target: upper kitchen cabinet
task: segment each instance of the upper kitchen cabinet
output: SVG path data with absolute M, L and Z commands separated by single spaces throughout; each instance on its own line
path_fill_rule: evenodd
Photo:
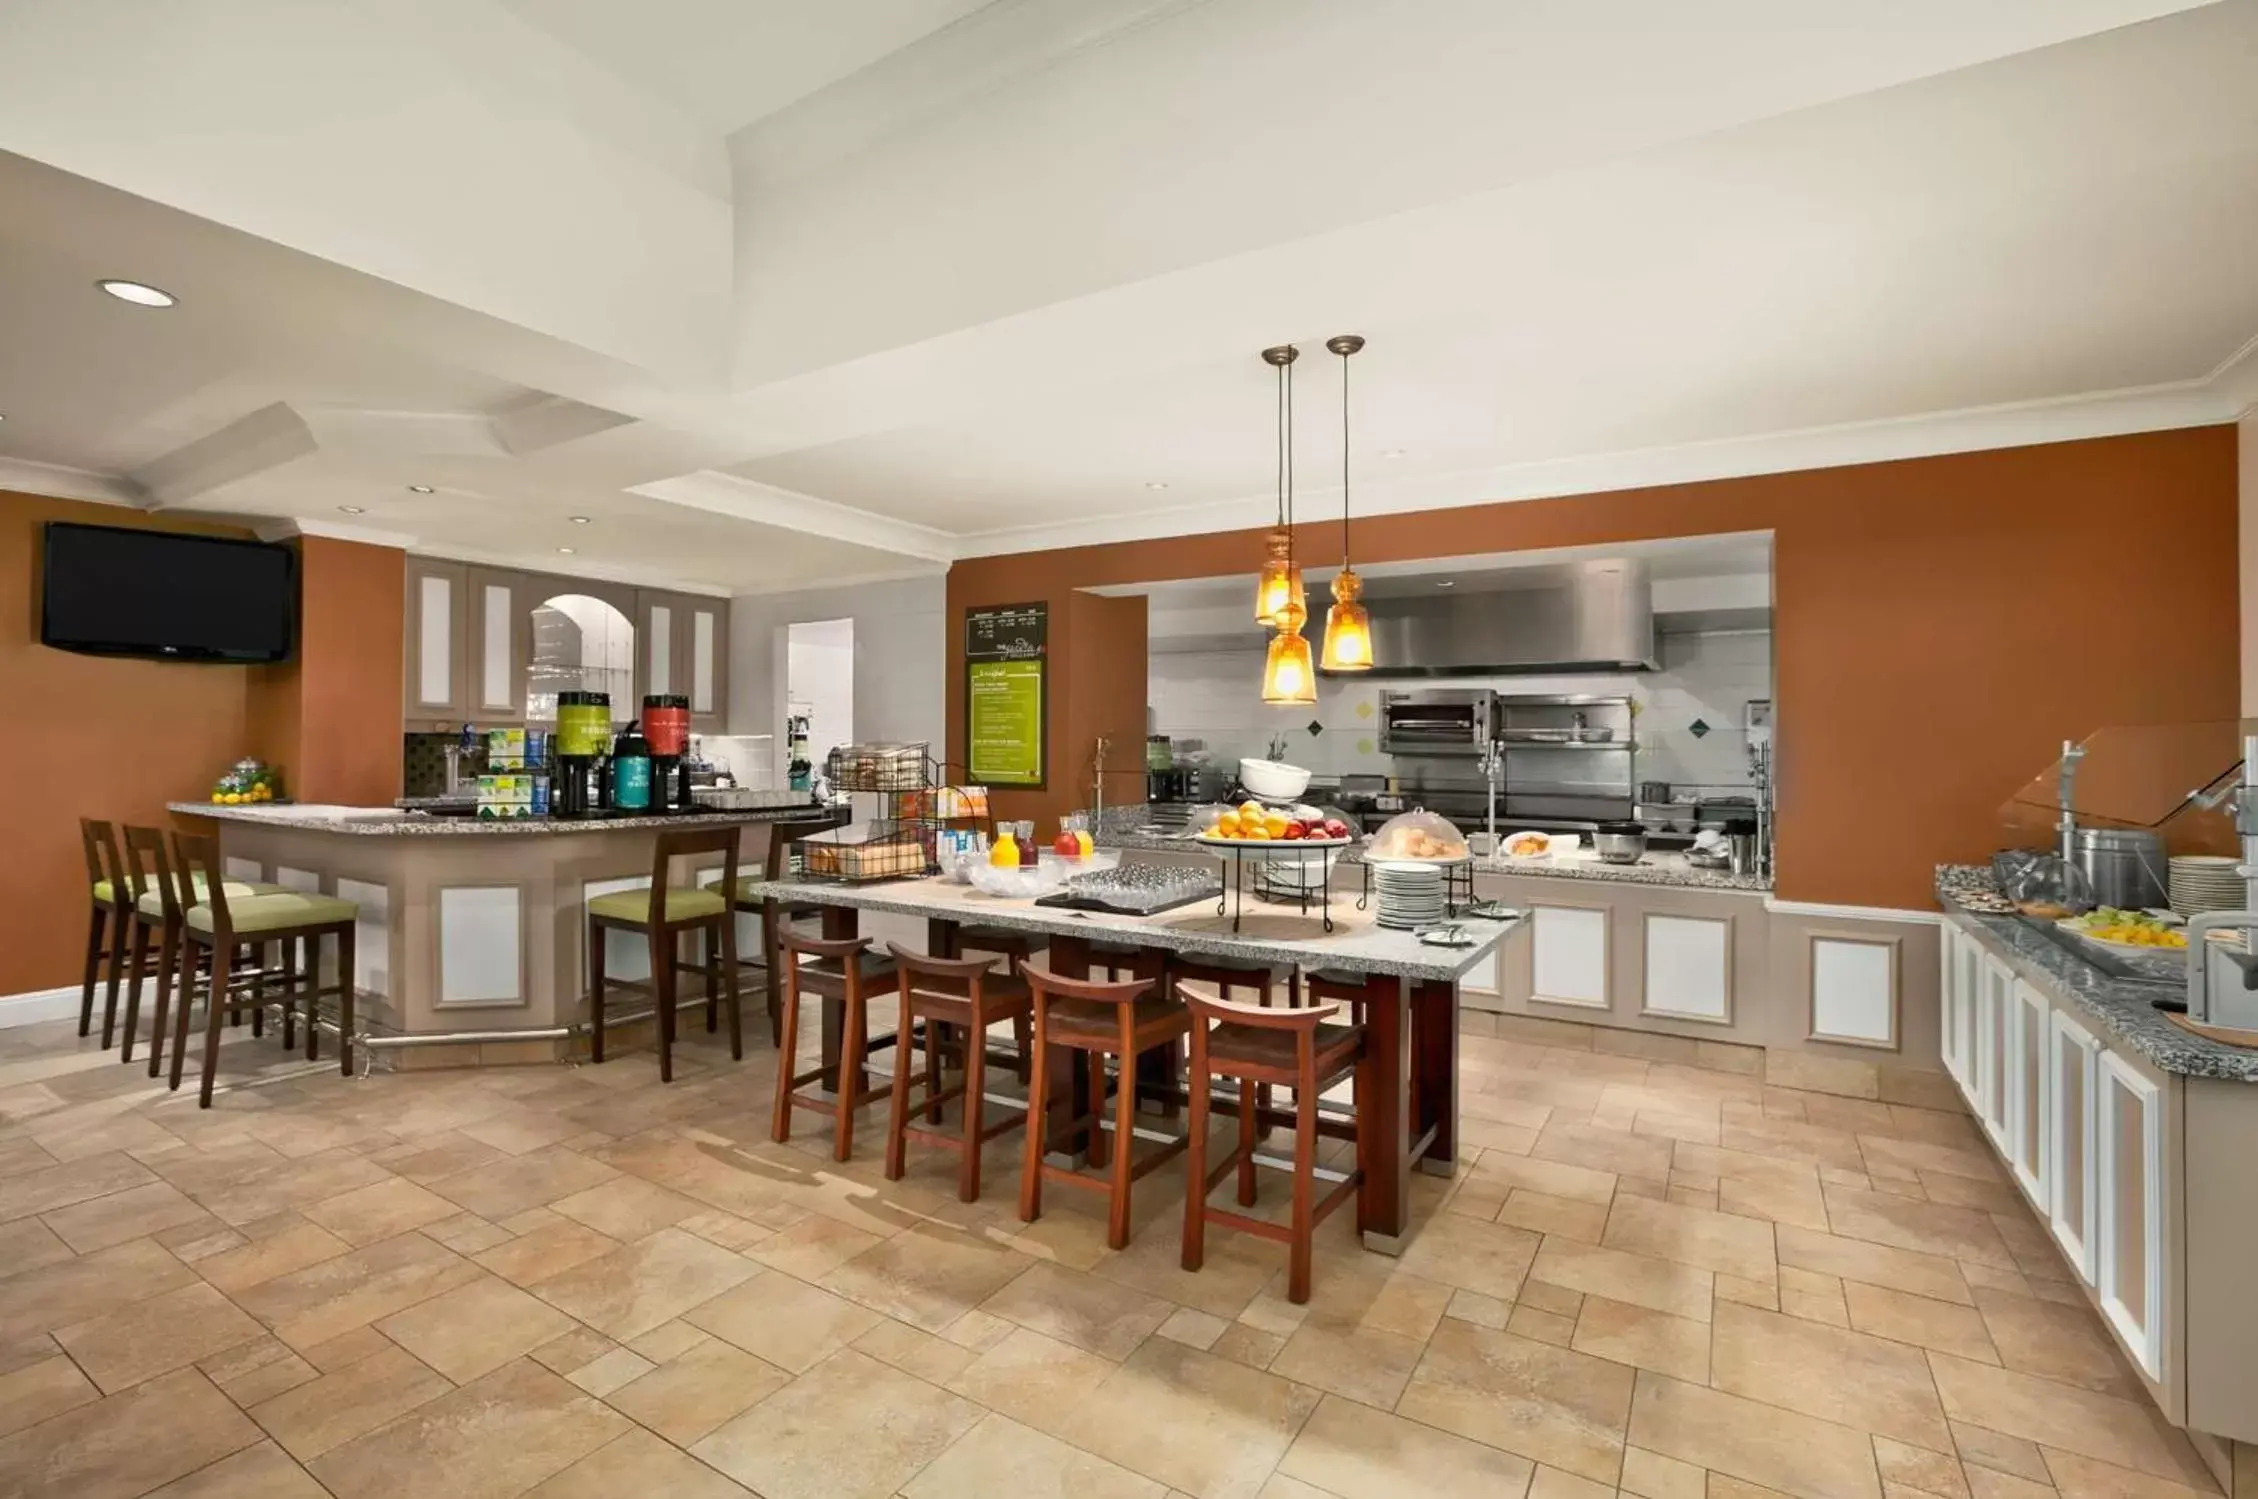
M 411 729 L 450 728 L 468 719 L 472 692 L 469 680 L 469 569 L 463 564 L 411 556 L 406 563 L 404 718 Z
M 693 730 L 700 733 L 720 733 L 726 724 L 728 605 L 725 599 L 640 589 L 637 594 L 638 660 L 642 694 L 678 694 L 690 699 Z
M 526 715 L 526 681 L 531 658 L 534 610 L 549 590 L 524 573 L 472 567 L 466 575 L 467 628 L 466 665 L 468 700 L 467 719 L 482 725 L 524 722 Z

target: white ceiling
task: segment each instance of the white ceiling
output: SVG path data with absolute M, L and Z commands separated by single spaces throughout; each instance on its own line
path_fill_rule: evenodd
M 1313 12 L 1297 0 L 671 0 L 631 7 L 586 0 L 255 0 L 145 27 L 130 0 L 86 0 L 10 19 L 0 99 L 0 485 L 359 534 L 454 554 L 746 593 L 937 569 L 958 555 L 1253 524 L 1271 505 L 1270 375 L 1255 350 L 1298 341 L 1303 517 L 1338 514 L 1338 368 L 1323 338 L 1361 331 L 1352 469 L 1359 512 L 1458 504 L 2231 419 L 2257 397 L 2258 0 L 1911 0 L 1884 8 L 1843 0 L 1611 0 L 1575 8 L 1462 0 Z M 110 274 L 167 286 L 182 305 L 150 313 L 93 291 Z

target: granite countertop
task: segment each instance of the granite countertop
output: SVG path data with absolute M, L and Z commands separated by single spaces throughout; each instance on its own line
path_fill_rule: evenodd
M 1529 859 L 1485 858 L 1473 862 L 1476 873 L 1648 885 L 1768 894 L 1771 884 L 1762 877 L 1694 867 L 1683 854 L 1650 851 L 1635 865 L 1609 865 L 1587 850 L 1576 854 Z M 1099 848 L 1183 854 L 1210 852 L 1205 846 L 1182 835 L 1152 831 L 1145 828 L 1109 825 L 1094 837 Z M 1354 865 L 1363 862 L 1362 848 L 1353 845 L 1334 856 L 1339 865 Z
M 2166 1072 L 2190 1077 L 2258 1083 L 2258 1051 L 2215 1043 L 2181 1029 L 2153 1006 L 2151 1000 L 2172 992 L 2158 985 L 2120 981 L 2087 964 L 2018 916 L 1971 912 L 1954 898 L 1956 892 L 1992 892 L 1993 885 L 1988 868 L 1945 865 L 1936 870 L 1936 890 L 1947 921 L 1969 933 L 2021 977 L 2073 1002 L 2120 1043 Z
M 812 819 L 823 814 L 816 805 L 574 820 L 535 818 L 485 820 L 468 816 L 435 816 L 421 811 L 393 808 L 279 805 L 224 806 L 201 802 L 168 803 L 169 811 L 254 827 L 355 836 L 423 837 L 489 837 L 579 835 L 724 826 Z
M 1355 911 L 1351 902 L 1337 896 L 1331 905 L 1336 931 L 1323 933 L 1318 914 L 1248 901 L 1241 930 L 1234 933 L 1230 915 L 1217 915 L 1214 901 L 1204 901 L 1148 917 L 1037 906 L 1032 901 L 988 896 L 968 886 L 935 878 L 858 884 L 806 881 L 755 882 L 744 892 L 751 898 L 836 906 L 1103 941 L 1122 942 L 1244 962 L 1454 981 L 1487 960 L 1523 920 L 1463 922 L 1473 946 L 1447 949 L 1421 943 L 1411 932 L 1380 928 L 1370 913 Z

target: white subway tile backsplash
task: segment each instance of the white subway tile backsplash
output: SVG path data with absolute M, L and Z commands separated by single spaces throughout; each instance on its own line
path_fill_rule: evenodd
M 1651 673 L 1500 677 L 1452 683 L 1520 694 L 1630 695 L 1638 705 L 1638 777 L 1684 785 L 1720 788 L 1747 784 L 1743 704 L 1772 697 L 1772 651 L 1769 631 L 1663 635 L 1659 637 L 1660 669 Z M 1381 690 L 1398 684 L 1339 678 L 1321 678 L 1315 707 L 1273 708 L 1260 702 L 1263 649 L 1254 643 L 1244 650 L 1154 654 L 1148 665 L 1148 699 L 1155 733 L 1204 739 L 1217 763 L 1263 754 L 1273 733 L 1287 735 L 1287 758 L 1322 774 L 1385 773 L 1389 762 L 1379 751 L 1378 703 Z M 1697 720 L 1709 730 L 1700 736 L 1691 731 Z

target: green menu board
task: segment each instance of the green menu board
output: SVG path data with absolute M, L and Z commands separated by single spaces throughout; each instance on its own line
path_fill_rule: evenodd
M 1043 788 L 1046 771 L 1044 724 L 1047 659 L 1047 604 L 1037 603 L 966 611 L 967 707 L 967 775 L 973 782 L 996 787 Z

